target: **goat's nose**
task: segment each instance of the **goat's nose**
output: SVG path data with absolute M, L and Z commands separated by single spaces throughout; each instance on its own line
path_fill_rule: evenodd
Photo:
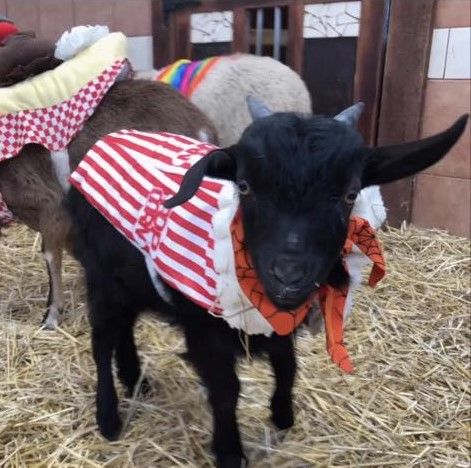
M 304 277 L 305 269 L 300 261 L 289 256 L 281 255 L 274 260 L 272 268 L 272 273 L 275 278 L 279 281 L 286 285 L 296 284 L 298 282 Z

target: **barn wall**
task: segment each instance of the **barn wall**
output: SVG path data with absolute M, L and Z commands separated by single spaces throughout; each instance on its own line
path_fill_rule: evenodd
M 34 30 L 38 36 L 56 40 L 66 30 L 75 25 L 95 24 L 108 25 L 112 31 L 121 31 L 129 37 L 129 52 L 131 61 L 135 69 L 143 70 L 152 68 L 153 53 L 152 48 L 151 23 L 151 0 L 0 0 L 0 14 L 5 15 L 16 23 L 21 30 Z
M 450 125 L 459 115 L 470 112 L 471 92 L 470 57 L 471 5 L 470 0 L 438 0 L 435 11 L 434 28 L 422 118 L 422 136 L 428 136 Z M 470 125 L 469 122 L 464 135 L 445 160 L 416 177 L 412 207 L 412 223 L 424 227 L 439 227 L 457 235 L 470 236 L 471 175 L 470 150 Z
M 123 31 L 129 38 L 129 54 L 135 70 L 152 69 L 151 0 L 0 0 L 0 13 L 9 17 L 23 30 L 34 30 L 39 36 L 56 40 L 62 32 L 74 25 L 85 24 L 106 24 L 113 31 Z M 470 111 L 471 90 L 470 67 L 471 0 L 437 0 L 433 27 L 434 29 L 422 116 L 421 136 L 427 136 L 442 129 L 453 121 L 458 115 Z M 470 151 L 470 126 L 468 125 L 465 135 L 444 161 L 415 178 L 412 205 L 411 221 L 418 226 L 443 228 L 454 234 L 470 236 L 471 170 L 469 157 Z

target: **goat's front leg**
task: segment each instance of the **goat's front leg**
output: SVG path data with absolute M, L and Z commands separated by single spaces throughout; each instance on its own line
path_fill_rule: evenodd
M 271 402 L 272 420 L 279 429 L 286 429 L 292 426 L 294 422 L 294 418 L 292 404 L 292 390 L 294 383 L 296 371 L 296 363 L 293 339 L 292 335 L 286 336 L 282 336 L 274 335 L 270 340 L 268 351 L 269 357 L 275 376 L 275 390 L 272 397 Z
M 122 383 L 126 386 L 127 390 L 126 395 L 130 397 L 133 395 L 135 387 L 138 382 L 140 374 L 140 366 L 139 359 L 135 345 L 133 329 L 134 325 L 134 319 L 121 325 L 118 330 L 118 334 L 116 342 L 116 358 L 118 370 L 118 376 Z M 146 378 L 143 378 L 141 384 L 141 392 L 144 394 L 150 390 L 150 385 Z
M 118 400 L 113 380 L 112 369 L 112 357 L 116 342 L 116 332 L 112 324 L 107 323 L 97 325 L 93 325 L 92 334 L 92 343 L 93 355 L 97 368 L 96 418 L 99 429 L 102 435 L 109 440 L 116 440 L 119 436 L 121 428 L 121 421 L 118 412 Z M 97 312 L 92 310 L 92 314 Z
M 43 256 L 46 263 L 49 280 L 49 290 L 47 304 L 47 309 L 42 322 L 47 329 L 54 329 L 59 325 L 64 306 L 64 301 L 62 279 L 62 262 L 63 254 L 62 245 L 58 246 L 50 245 L 47 241 L 43 240 L 42 247 Z
M 196 368 L 208 390 L 209 398 L 213 413 L 213 440 L 212 447 L 215 454 L 218 468 L 239 468 L 245 466 L 246 459 L 243 453 L 236 417 L 236 409 L 240 387 L 239 381 L 235 371 L 235 359 L 233 351 L 229 346 L 225 345 L 224 337 L 212 335 L 210 330 L 196 330 L 186 330 L 186 335 L 189 358 Z

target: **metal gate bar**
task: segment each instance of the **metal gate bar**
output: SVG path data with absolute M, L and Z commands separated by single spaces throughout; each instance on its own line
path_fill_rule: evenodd
M 263 45 L 263 40 L 264 18 L 264 10 L 263 8 L 259 8 L 257 9 L 256 20 L 256 47 L 255 51 L 256 55 L 262 55 Z
M 280 61 L 281 41 L 282 16 L 281 7 L 274 7 L 274 35 L 273 54 L 273 58 Z

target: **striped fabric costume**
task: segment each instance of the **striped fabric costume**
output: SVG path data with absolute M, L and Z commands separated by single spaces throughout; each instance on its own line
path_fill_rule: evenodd
M 212 314 L 227 321 L 230 326 L 244 331 L 249 334 L 289 334 L 304 320 L 311 305 L 311 300 L 294 311 L 279 311 L 266 296 L 245 247 L 243 228 L 238 208 L 238 194 L 234 183 L 224 180 L 204 178 L 196 194 L 187 202 L 168 211 L 162 203 L 176 193 L 187 170 L 216 147 L 212 145 L 169 133 L 149 133 L 124 130 L 103 137 L 89 151 L 71 176 L 70 181 L 102 215 L 144 255 L 149 272 L 159 293 L 164 296 L 158 277 Z M 325 318 L 328 351 L 334 361 L 347 373 L 353 370 L 343 343 L 343 306 L 347 291 L 338 291 L 323 285 L 318 294 Z M 371 285 L 383 277 L 385 269 L 380 247 L 368 222 L 359 218 L 352 218 L 344 254 L 348 255 L 354 244 L 374 262 Z
M 224 317 L 231 326 L 253 333 L 271 334 L 273 330 L 269 324 L 253 307 L 241 292 L 236 281 L 230 226 L 238 207 L 237 193 L 232 182 L 205 178 L 195 196 L 186 203 L 171 210 L 163 208 L 163 202 L 178 191 L 183 176 L 190 167 L 216 147 L 192 139 L 166 133 L 147 133 L 135 131 L 121 131 L 104 137 L 89 151 L 71 177 L 71 183 L 84 194 L 88 201 L 132 243 L 144 254 L 152 278 L 157 273 L 165 282 L 211 313 Z

